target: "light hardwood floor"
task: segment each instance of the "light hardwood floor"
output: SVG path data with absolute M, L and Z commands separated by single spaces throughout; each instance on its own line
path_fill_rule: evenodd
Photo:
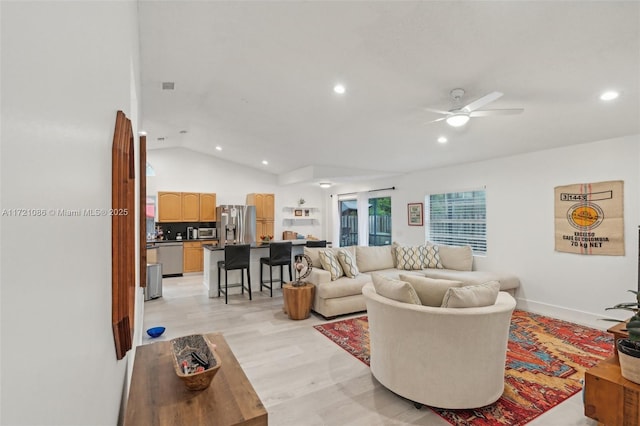
M 270 298 L 267 292 L 255 292 L 255 282 L 253 300 L 239 294 L 239 289 L 230 290 L 229 305 L 224 305 L 224 298 L 208 298 L 206 289 L 202 283 L 202 274 L 163 279 L 163 297 L 145 302 L 143 329 L 161 325 L 166 327 L 165 335 L 153 340 L 145 334 L 143 344 L 195 333 L 222 332 L 266 408 L 271 426 L 355 425 L 450 425 L 428 408 L 417 409 L 408 401 L 388 391 L 373 378 L 368 367 L 332 342 L 311 326 L 327 321 L 313 313 L 309 319 L 298 321 L 289 320 L 282 310 L 282 290 L 274 288 L 274 297 Z M 594 426 L 598 423 L 583 416 L 582 394 L 578 394 L 531 422 L 530 426 Z

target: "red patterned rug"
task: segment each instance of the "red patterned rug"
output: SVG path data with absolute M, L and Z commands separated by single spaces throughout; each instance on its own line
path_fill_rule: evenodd
M 436 408 L 430 408 L 453 425 L 484 426 L 495 425 L 522 426 L 582 390 L 581 381 L 584 377 L 584 371 L 613 353 L 612 337 L 606 332 L 523 311 L 515 310 L 512 317 L 505 372 L 505 391 L 498 401 L 486 407 L 468 410 L 447 410 Z M 367 316 L 313 326 L 319 331 L 354 356 L 369 366 L 369 336 Z

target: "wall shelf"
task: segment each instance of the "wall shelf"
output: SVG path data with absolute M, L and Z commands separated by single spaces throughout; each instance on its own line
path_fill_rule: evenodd
M 285 214 L 282 221 L 283 226 L 310 226 L 319 225 L 320 223 L 317 215 L 320 209 L 316 207 L 308 206 L 287 206 L 283 207 L 283 211 Z M 296 211 L 300 213 L 300 215 L 296 215 Z

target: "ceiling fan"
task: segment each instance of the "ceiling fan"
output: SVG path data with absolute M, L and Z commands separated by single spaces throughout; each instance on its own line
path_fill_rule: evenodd
M 496 115 L 508 115 L 519 114 L 524 111 L 522 108 L 508 109 L 479 110 L 479 109 L 503 96 L 503 93 L 495 91 L 475 100 L 463 107 L 461 100 L 465 93 L 464 89 L 456 88 L 451 91 L 450 94 L 453 100 L 453 110 L 445 111 L 427 108 L 430 111 L 445 115 L 446 116 L 430 122 L 436 122 L 444 120 L 452 127 L 459 127 L 463 126 L 473 117 L 482 117 Z

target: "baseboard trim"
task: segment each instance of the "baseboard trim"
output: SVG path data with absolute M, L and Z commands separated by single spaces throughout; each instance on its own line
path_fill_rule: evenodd
M 597 315 L 587 312 L 571 309 L 564 307 L 533 301 L 521 298 L 517 298 L 517 308 L 523 310 L 578 324 L 601 330 L 606 330 L 616 324 L 610 321 L 604 321 L 603 319 L 613 317 L 604 315 Z

